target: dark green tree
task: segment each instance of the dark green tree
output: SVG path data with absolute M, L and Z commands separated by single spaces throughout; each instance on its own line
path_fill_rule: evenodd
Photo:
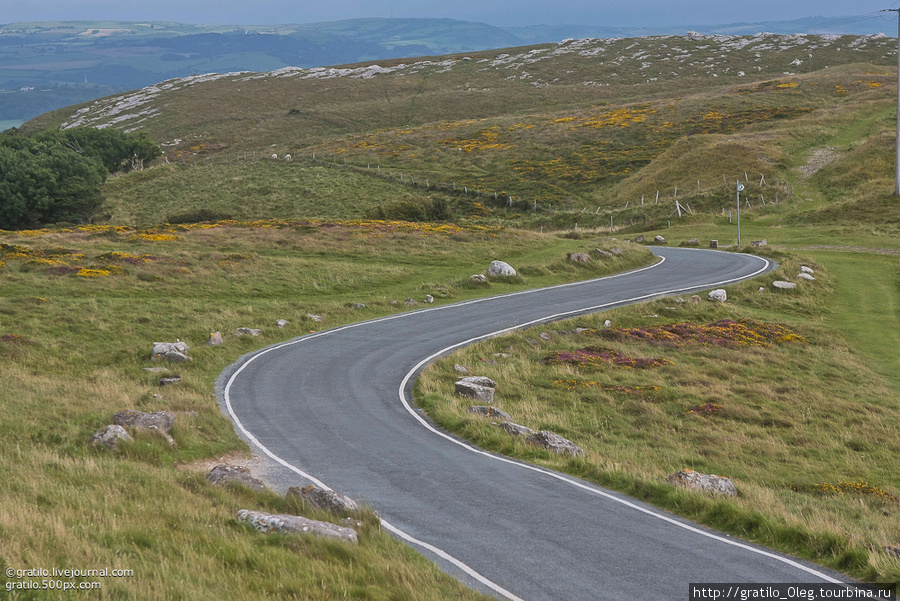
M 99 159 L 86 156 L 51 140 L 42 140 L 20 136 L 6 137 L 0 142 L 0 229 L 19 229 L 37 227 L 48 223 L 87 221 L 96 211 L 102 202 L 101 187 L 108 173 Z

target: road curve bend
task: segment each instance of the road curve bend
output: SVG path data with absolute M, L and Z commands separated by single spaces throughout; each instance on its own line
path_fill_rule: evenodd
M 307 335 L 245 356 L 220 378 L 220 401 L 241 435 L 271 460 L 268 478 L 278 488 L 309 482 L 342 492 L 378 510 L 383 526 L 468 584 L 504 599 L 536 601 L 563 599 L 569 601 L 686 599 L 691 582 L 838 582 L 839 575 L 714 532 L 621 495 L 577 479 L 482 451 L 436 428 L 411 405 L 411 386 L 416 373 L 428 362 L 456 348 L 505 331 L 673 294 L 684 294 L 726 285 L 769 271 L 775 266 L 764 258 L 741 254 L 680 248 L 654 248 L 661 261 L 653 266 L 601 279 L 418 310 Z

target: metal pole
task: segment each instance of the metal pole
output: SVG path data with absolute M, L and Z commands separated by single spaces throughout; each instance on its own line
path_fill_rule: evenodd
M 738 180 L 736 183 L 736 192 L 737 198 L 736 202 L 737 212 L 737 230 L 738 250 L 740 249 L 741 243 L 740 215 L 740 192 L 743 188 L 743 185 Z
M 896 175 L 894 196 L 900 196 L 900 9 L 891 9 L 891 12 L 898 12 L 898 83 L 897 87 L 898 93 L 897 105 L 896 144 Z

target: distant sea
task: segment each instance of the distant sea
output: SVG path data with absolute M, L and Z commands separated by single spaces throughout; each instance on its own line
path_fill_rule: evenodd
M 18 127 L 25 122 L 21 120 L 0 120 L 0 132 L 1 132 L 14 127 Z

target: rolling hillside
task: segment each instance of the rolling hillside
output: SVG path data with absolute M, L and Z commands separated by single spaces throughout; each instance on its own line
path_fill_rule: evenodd
M 694 34 L 633 39 L 588 39 L 496 51 L 411 60 L 380 61 L 334 68 L 288 68 L 270 72 L 213 74 L 177 79 L 41 116 L 25 128 L 90 126 L 149 132 L 166 150 L 163 160 L 171 165 L 218 165 L 204 181 L 212 186 L 219 176 L 235 181 L 235 166 L 247 174 L 262 169 L 251 159 L 290 154 L 298 160 L 282 169 L 300 169 L 312 159 L 335 168 L 351 167 L 408 187 L 415 182 L 421 201 L 439 196 L 457 207 L 457 215 L 483 218 L 511 216 L 533 226 L 653 226 L 668 221 L 682 202 L 687 216 L 722 214 L 733 200 L 734 181 L 739 177 L 751 185 L 747 197 L 760 208 L 794 199 L 792 182 L 807 153 L 852 130 L 856 149 L 846 160 L 882 153 L 887 141 L 877 142 L 893 114 L 896 42 L 883 36 L 708 36 Z M 115 184 L 112 196 L 143 197 L 146 207 L 154 202 L 141 186 Z M 303 217 L 275 212 L 267 217 Z M 392 198 L 375 198 L 371 204 L 390 202 Z

